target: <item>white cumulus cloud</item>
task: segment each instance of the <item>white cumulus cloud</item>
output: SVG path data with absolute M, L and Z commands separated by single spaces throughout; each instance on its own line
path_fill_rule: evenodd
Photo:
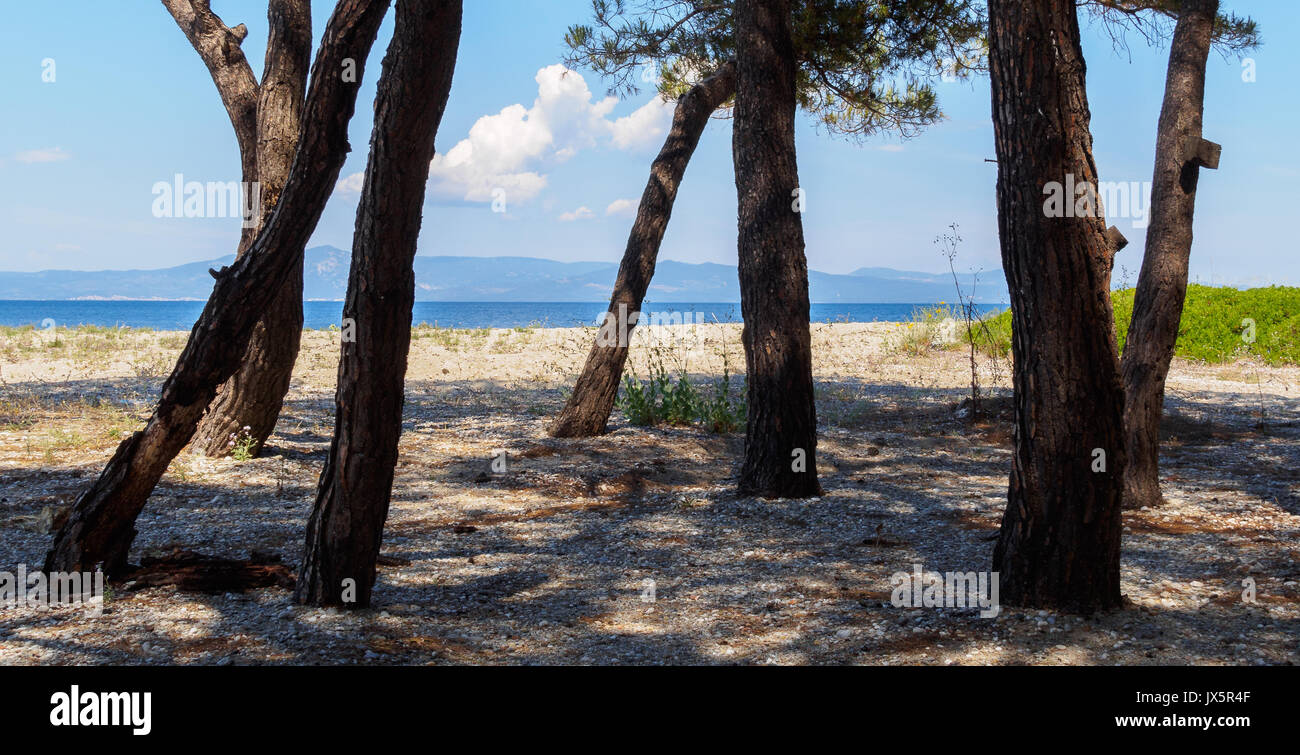
M 571 212 L 565 212 L 559 216 L 559 220 L 563 222 L 571 222 L 582 219 L 588 219 L 594 217 L 593 211 L 584 205 Z
M 611 113 L 619 101 L 612 96 L 597 100 L 581 75 L 557 63 L 540 69 L 535 77 L 539 93 L 530 108 L 518 103 L 478 119 L 465 137 L 444 153 L 436 154 L 430 165 L 429 193 L 435 198 L 487 203 L 499 198 L 511 203 L 529 201 L 547 187 L 546 169 L 565 162 L 583 150 L 609 144 L 623 150 L 638 150 L 663 138 L 671 119 L 672 106 L 657 98 L 623 118 L 611 119 Z M 360 192 L 365 175 L 359 172 L 340 179 L 336 190 L 354 194 Z
M 653 146 L 661 142 L 669 129 L 675 104 L 656 96 L 653 100 L 626 117 L 617 119 L 613 124 L 612 140 L 619 149 L 638 150 Z
M 634 213 L 636 208 L 636 203 L 630 199 L 618 199 L 609 204 L 605 212 L 605 216 L 622 215 L 630 215 Z

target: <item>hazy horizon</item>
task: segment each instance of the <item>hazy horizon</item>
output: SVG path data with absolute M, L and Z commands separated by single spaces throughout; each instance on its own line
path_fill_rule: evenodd
M 10 7 L 10 25 L 27 31 L 0 50 L 0 66 L 15 73 L 7 89 L 10 117 L 0 129 L 0 207 L 8 231 L 0 247 L 0 271 L 151 269 L 219 258 L 235 251 L 238 219 L 153 217 L 153 186 L 171 181 L 224 182 L 238 180 L 239 156 L 228 119 L 202 61 L 159 4 L 81 4 L 50 25 L 48 7 L 39 4 Z M 618 261 L 653 157 L 661 145 L 671 109 L 645 91 L 621 101 L 605 98 L 606 83 L 591 72 L 559 68 L 566 25 L 589 19 L 588 0 L 529 3 L 512 0 L 481 0 L 468 4 L 455 82 L 439 134 L 419 249 L 422 256 L 528 256 L 559 261 Z M 948 263 L 931 242 L 953 222 L 960 226 L 959 269 L 1001 267 L 994 202 L 995 167 L 987 78 L 933 83 L 947 119 L 910 140 L 880 134 L 859 144 L 827 134 L 801 114 L 797 134 L 801 182 L 808 196 L 804 222 L 809 268 L 839 275 L 863 267 L 899 267 L 942 274 Z M 1249 55 L 1256 80 L 1244 81 L 1242 61 L 1213 53 L 1208 73 L 1204 135 L 1224 146 L 1221 169 L 1204 173 L 1199 185 L 1191 280 L 1245 286 L 1300 283 L 1300 264 L 1287 222 L 1300 170 L 1300 152 L 1275 147 L 1292 143 L 1294 100 L 1289 95 L 1300 65 L 1281 42 L 1300 30 L 1300 20 L 1283 2 L 1231 8 L 1258 19 L 1265 44 Z M 1169 51 L 1130 33 L 1126 48 L 1086 19 L 1083 28 L 1095 154 L 1102 181 L 1132 185 L 1151 181 L 1156 126 Z M 736 204 L 728 119 L 717 119 L 709 125 L 685 177 L 662 249 L 663 259 L 735 265 Z M 389 18 L 373 51 L 350 130 L 352 153 L 310 244 L 350 248 L 360 174 L 366 158 L 378 64 L 392 26 Z M 266 36 L 265 7 L 234 0 L 213 0 L 213 8 L 231 23 L 247 23 L 246 54 L 259 74 Z M 1139 218 L 1112 218 L 1131 243 L 1116 259 L 1115 276 L 1136 279 L 1146 235 Z M 314 36 L 318 39 L 332 4 L 313 1 Z M 491 187 L 510 188 L 506 212 L 492 212 Z M 125 46 L 102 29 L 130 27 L 139 43 Z M 42 62 L 57 64 L 55 80 L 44 82 Z M 149 82 L 124 89 L 123 80 Z

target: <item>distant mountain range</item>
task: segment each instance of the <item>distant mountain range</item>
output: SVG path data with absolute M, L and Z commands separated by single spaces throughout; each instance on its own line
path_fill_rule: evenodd
M 525 257 L 419 256 L 415 258 L 416 301 L 503 302 L 607 302 L 619 267 L 615 262 L 565 262 Z M 0 300 L 36 300 L 119 299 L 126 300 L 207 300 L 214 282 L 207 270 L 233 263 L 233 255 L 219 259 L 156 270 L 0 272 Z M 956 300 L 952 276 L 877 268 L 862 268 L 846 275 L 809 271 L 812 302 L 875 303 L 924 303 Z M 652 302 L 739 302 L 738 274 L 735 267 L 711 263 L 696 264 L 665 260 L 659 262 L 647 298 Z M 342 300 L 345 295 L 351 253 L 331 246 L 319 246 L 306 251 L 304 299 L 313 300 Z M 980 303 L 1003 303 L 1009 300 L 1001 270 L 981 272 L 976 297 Z M 963 286 L 970 287 L 971 274 L 962 274 Z

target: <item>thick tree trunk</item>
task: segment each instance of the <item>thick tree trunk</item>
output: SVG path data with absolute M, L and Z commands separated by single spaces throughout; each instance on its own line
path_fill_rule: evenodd
M 256 323 L 295 266 L 301 264 L 300 250 L 315 228 L 349 150 L 347 127 L 355 107 L 365 60 L 389 4 L 387 0 L 340 0 L 328 25 L 316 59 L 297 150 L 285 189 L 271 216 L 246 255 L 216 274 L 217 284 L 175 368 L 164 385 L 160 400 L 146 427 L 123 442 L 95 482 L 79 498 L 65 525 L 58 531 L 44 567 L 48 571 L 87 571 L 101 564 L 110 575 L 121 572 L 135 533 L 134 521 L 172 459 L 187 445 L 218 386 L 237 370 Z M 356 81 L 344 81 L 340 71 L 355 63 Z
M 1116 244 L 1109 237 L 1097 210 L 1053 218 L 1044 202 L 1046 184 L 1074 182 L 1096 187 L 1082 53 L 1074 0 L 990 0 L 990 70 L 998 172 L 997 191 L 999 233 L 1012 307 L 1015 405 L 1014 455 L 1006 509 L 993 559 L 994 570 L 1000 573 L 1001 599 L 1009 605 L 1048 607 L 1083 613 L 1119 607 L 1122 470 L 1124 465 L 1121 387 L 1108 282 Z
M 814 461 L 817 438 L 811 360 L 809 288 L 801 219 L 794 197 L 799 186 L 795 148 L 796 62 L 791 33 L 789 0 L 736 0 L 735 11 L 737 54 L 737 89 L 733 138 L 733 155 L 738 196 L 738 257 L 747 370 L 748 408 L 745 454 L 738 487 L 742 493 L 776 497 L 803 497 L 821 494 Z
M 398 452 L 415 285 L 413 267 L 434 140 L 451 88 L 461 28 L 462 0 L 398 0 L 394 33 L 378 86 L 375 121 L 366 173 L 358 210 L 344 316 L 355 322 L 355 340 L 343 343 L 338 376 L 335 433 L 308 525 L 306 550 L 295 592 L 297 602 L 363 608 L 369 605 Z
M 1219 0 L 1184 0 L 1171 44 L 1165 93 L 1158 129 L 1149 226 L 1145 254 L 1137 286 L 1133 314 L 1122 359 L 1128 463 L 1124 474 L 1126 507 L 1158 506 L 1162 501 L 1159 483 L 1159 435 L 1166 379 L 1175 348 L 1188 280 L 1188 267 L 1193 235 L 1193 217 L 1199 170 L 1209 160 L 1217 168 L 1218 147 L 1201 139 L 1206 67 Z
M 252 453 L 256 455 L 273 432 L 288 391 L 301 340 L 303 324 L 303 265 L 301 249 L 296 252 L 299 258 L 288 279 L 275 296 L 256 326 L 238 371 L 220 387 L 196 431 L 192 446 L 210 457 L 230 454 L 236 442 L 247 442 Z
M 590 351 L 582 372 L 566 404 L 550 430 L 554 437 L 590 437 L 604 433 L 617 396 L 633 328 L 655 269 L 659 249 L 670 219 L 676 195 L 688 163 L 712 114 L 735 93 L 735 65 L 728 60 L 713 75 L 697 84 L 677 101 L 671 129 L 660 152 L 654 161 L 625 250 L 610 302 L 609 315 L 619 327 L 619 336 L 615 339 L 598 336 Z M 624 320 L 628 328 L 622 330 Z
M 234 438 L 247 438 L 256 454 L 274 430 L 290 381 L 301 339 L 303 323 L 302 301 L 303 287 L 301 262 L 277 294 L 255 329 L 239 370 L 220 388 L 196 432 L 192 445 L 212 457 L 230 453 Z M 298 136 L 310 62 L 311 38 L 310 4 L 308 0 L 271 0 L 268 10 L 269 35 L 262 81 L 258 88 L 254 147 L 256 151 L 256 179 L 260 184 L 260 214 L 258 224 L 246 233 L 241 255 L 273 210 L 288 176 Z

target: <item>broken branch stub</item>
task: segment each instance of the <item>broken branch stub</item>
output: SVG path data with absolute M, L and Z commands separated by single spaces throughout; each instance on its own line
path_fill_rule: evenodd
M 1117 253 L 1128 245 L 1128 240 L 1117 227 L 1112 225 L 1105 231 L 1105 237 L 1112 253 Z
M 1218 169 L 1222 146 L 1218 144 L 1200 137 L 1193 137 L 1192 142 L 1192 154 L 1202 167 L 1209 169 Z

